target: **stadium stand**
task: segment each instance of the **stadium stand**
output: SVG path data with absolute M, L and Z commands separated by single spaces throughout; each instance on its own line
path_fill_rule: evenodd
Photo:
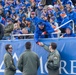
M 43 21 L 41 22 L 45 22 L 46 26 L 48 22 L 53 29 L 57 29 L 58 27 L 58 30 L 54 30 L 56 31 L 54 33 L 60 37 L 60 35 L 65 33 L 65 28 L 66 30 L 67 26 L 71 25 L 73 29 L 73 33 L 76 32 L 76 25 L 75 27 L 76 23 L 76 3 L 73 2 L 76 0 L 71 0 L 73 1 L 69 0 L 65 1 L 66 0 L 53 0 L 45 3 L 44 4 L 42 0 L 7 0 L 3 1 L 5 0 L 0 0 L 0 23 L 3 25 L 4 29 L 4 36 L 1 37 L 4 37 L 0 40 L 10 40 L 12 36 L 16 35 L 15 36 L 14 39 L 20 39 L 33 38 L 34 32 L 35 32 L 38 25 L 41 20 Z M 53 36 L 54 39 L 54 37 L 56 38 L 57 36 Z M 72 20 L 72 22 L 70 22 L 68 21 Z M 65 25 L 65 27 L 63 26 L 60 25 Z M 29 36 L 30 34 L 31 36 L 31 37 Z M 25 38 L 23 37 L 24 35 L 25 37 Z M 70 23 L 67 23 L 68 22 Z

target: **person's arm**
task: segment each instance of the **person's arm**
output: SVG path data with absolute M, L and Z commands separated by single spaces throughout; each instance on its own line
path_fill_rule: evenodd
M 36 27 L 34 35 L 34 39 L 37 44 L 39 41 L 39 32 L 37 28 L 38 27 Z
M 6 58 L 6 60 L 7 68 L 13 71 L 16 71 L 16 68 L 13 62 L 13 61 L 12 57 L 8 55 Z
M 49 52 L 49 47 L 47 45 L 43 45 L 43 48 L 47 51 Z
M 51 33 L 55 31 L 51 26 L 50 23 L 47 23 L 46 26 L 46 33 Z
M 18 62 L 18 66 L 17 64 L 19 70 L 22 72 L 23 70 L 23 61 L 22 63 L 23 59 L 22 57 L 24 56 L 22 54 L 19 58 Z
M 57 4 L 60 5 L 60 10 L 64 10 L 64 7 L 61 1 L 62 0 L 57 0 Z
M 50 52 L 49 47 L 43 43 L 41 42 L 40 41 L 39 46 L 42 46 L 46 51 Z
M 11 27 L 5 27 L 4 31 L 7 33 L 12 31 L 13 29 L 13 25 L 9 26 Z

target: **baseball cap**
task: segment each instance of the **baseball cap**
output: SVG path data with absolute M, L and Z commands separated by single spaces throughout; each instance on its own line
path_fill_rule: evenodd
M 46 24 L 44 22 L 40 22 L 39 21 L 38 26 L 44 26 Z
M 35 12 L 31 12 L 31 15 L 35 15 Z
M 31 19 L 30 18 L 26 18 L 26 22 L 27 21 L 31 22 Z
M 12 19 L 10 18 L 8 18 L 7 21 L 12 21 Z

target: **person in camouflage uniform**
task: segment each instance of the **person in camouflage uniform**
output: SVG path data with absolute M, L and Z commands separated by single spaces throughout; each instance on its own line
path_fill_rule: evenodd
M 45 47 L 43 48 L 49 52 L 49 53 L 47 61 L 47 65 L 48 73 L 50 75 L 59 75 L 59 71 L 60 59 L 60 55 L 58 51 L 56 50 L 57 46 L 57 44 L 53 42 L 51 43 L 49 47 L 41 42 L 38 44 L 43 47 Z
M 7 51 L 4 56 L 4 60 L 5 68 L 4 75 L 14 75 L 16 71 L 16 69 L 13 58 L 12 57 L 12 46 L 9 44 L 8 43 L 5 47 L 6 51 Z
M 38 55 L 34 52 L 32 51 L 31 50 L 31 43 L 30 42 L 26 42 L 25 47 L 26 45 L 26 51 L 21 54 L 18 61 L 18 68 L 23 74 L 24 75 L 37 75 L 37 71 L 39 67 L 40 64 Z

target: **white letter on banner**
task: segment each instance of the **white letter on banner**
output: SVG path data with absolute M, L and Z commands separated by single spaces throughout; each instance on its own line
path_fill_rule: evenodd
M 66 68 L 66 61 L 62 60 L 60 62 L 60 66 L 59 71 L 61 75 L 63 73 L 61 71 L 63 70 L 66 74 L 70 74 L 66 71 L 65 66 Z M 62 67 L 61 64 L 64 63 L 64 65 Z
M 41 73 L 44 74 L 45 74 L 43 71 L 43 66 L 42 57 L 40 57 L 40 65 Z
M 47 63 L 45 63 L 45 70 L 48 74 L 47 66 Z
M 76 65 L 76 60 L 71 60 L 71 74 L 74 74 L 76 75 L 76 72 L 74 73 L 74 70 L 76 70 L 76 66 L 74 66 L 74 62 Z

